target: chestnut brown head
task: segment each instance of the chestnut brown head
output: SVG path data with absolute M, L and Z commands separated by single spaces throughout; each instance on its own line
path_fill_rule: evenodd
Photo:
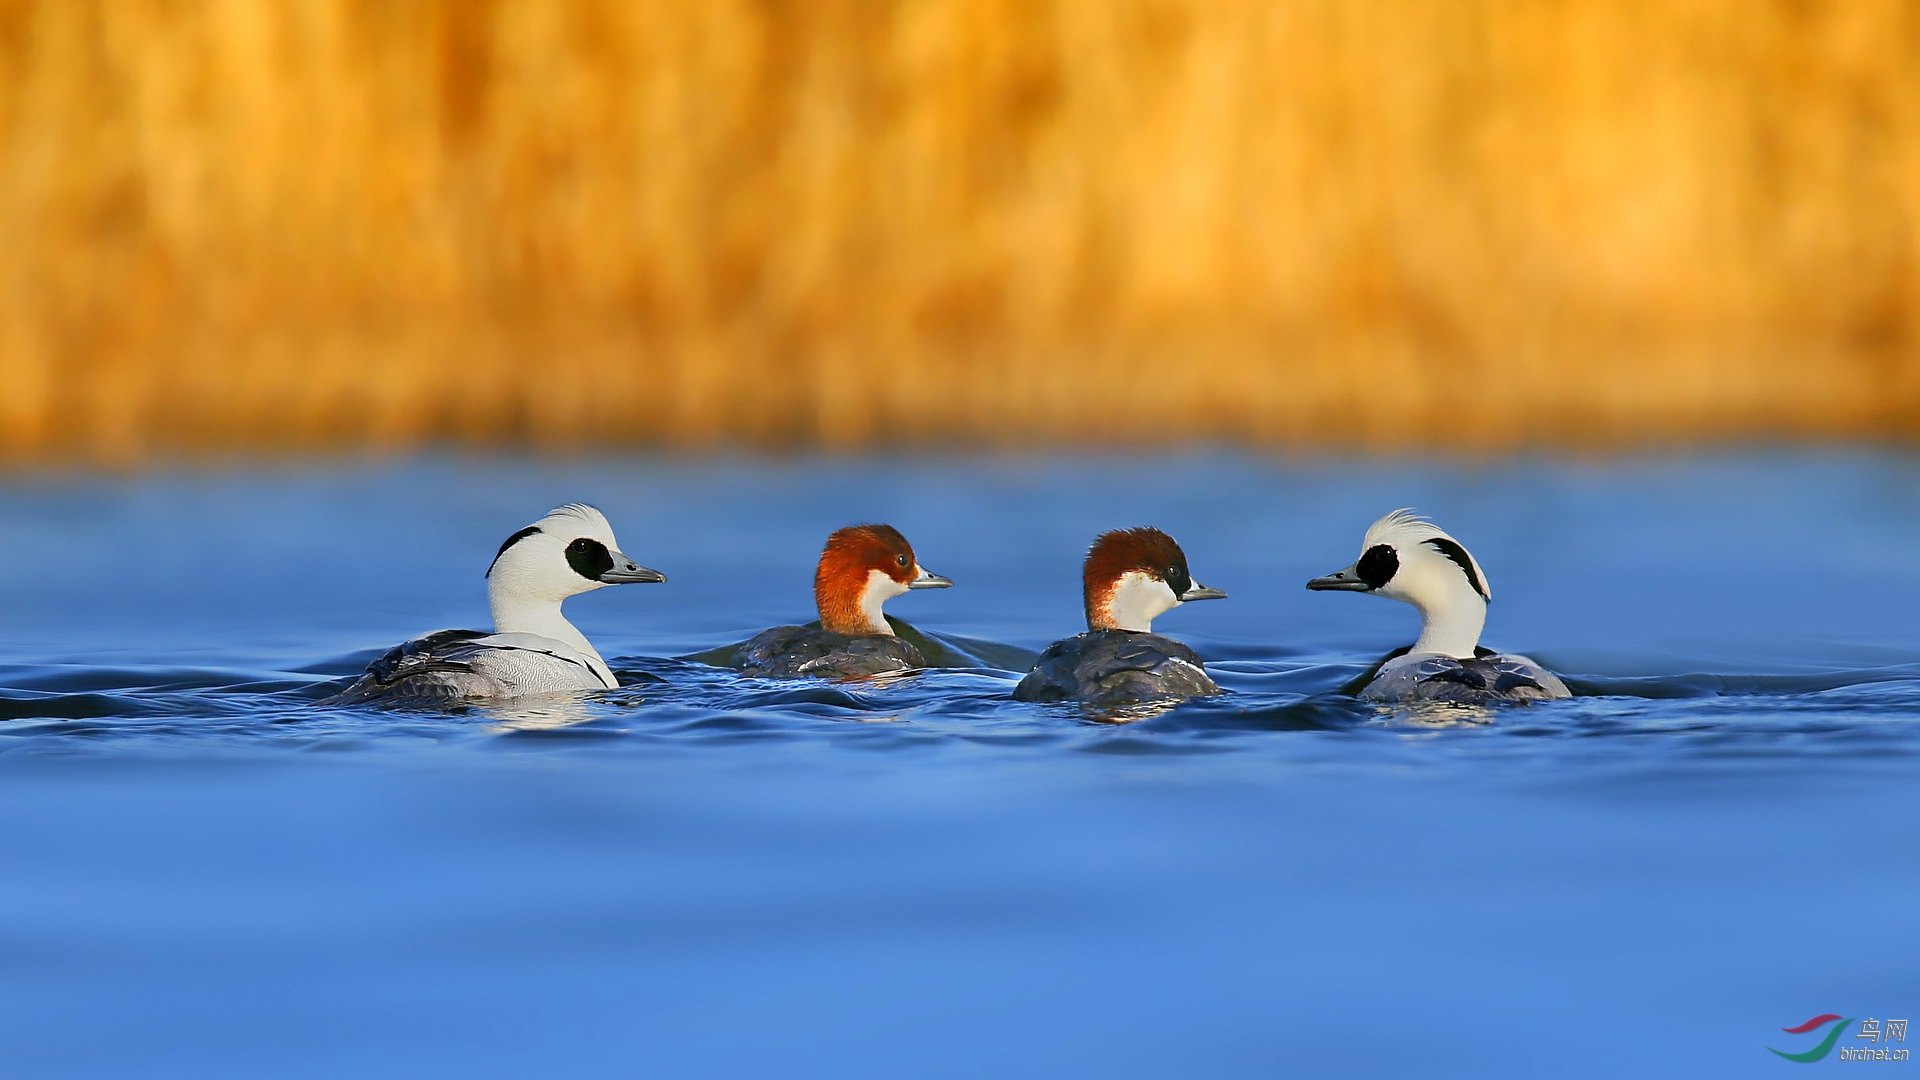
M 816 605 L 824 630 L 851 635 L 892 634 L 881 610 L 886 600 L 912 589 L 949 587 L 951 580 L 922 570 L 910 544 L 896 529 L 882 523 L 845 527 L 831 534 L 820 556 L 815 579 Z
M 1090 549 L 1083 570 L 1083 594 L 1088 625 L 1091 630 L 1115 629 L 1150 632 L 1152 618 L 1186 601 L 1225 598 L 1225 592 L 1200 585 L 1191 576 L 1184 553 L 1172 537 L 1155 528 L 1142 527 L 1108 532 L 1098 537 Z

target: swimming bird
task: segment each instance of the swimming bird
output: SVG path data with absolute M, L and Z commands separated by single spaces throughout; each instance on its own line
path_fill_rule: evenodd
M 1308 590 L 1368 592 L 1413 604 L 1422 615 L 1422 630 L 1415 643 L 1389 653 L 1344 689 L 1368 701 L 1432 701 L 1474 704 L 1529 701 L 1572 696 L 1563 681 L 1528 657 L 1498 653 L 1478 645 L 1491 595 L 1487 578 L 1471 554 L 1457 540 L 1410 510 L 1401 508 L 1379 519 L 1366 530 L 1361 558 L 1341 571 L 1308 581 Z
M 561 613 L 566 598 L 614 584 L 665 582 L 663 573 L 640 566 L 621 552 L 609 523 L 599 510 L 583 504 L 568 504 L 509 536 L 499 549 L 486 574 L 494 631 L 442 630 L 398 645 L 373 662 L 358 681 L 326 704 L 387 703 L 448 704 L 501 700 L 528 695 L 612 689 L 619 683 L 595 648 Z
M 1151 632 L 1152 619 L 1187 601 L 1225 598 L 1225 593 L 1193 581 L 1185 554 L 1171 536 L 1153 527 L 1104 532 L 1091 546 L 1083 567 L 1083 596 L 1088 632 L 1051 644 L 1013 692 L 1016 700 L 1046 702 L 1072 700 L 1109 704 L 1159 698 L 1183 698 L 1221 693 L 1196 653 L 1186 645 Z
M 881 610 L 887 600 L 911 590 L 951 587 L 951 579 L 922 570 L 910 544 L 895 528 L 881 523 L 841 528 L 830 535 L 817 563 L 814 586 L 818 626 L 774 626 L 742 644 L 734 653 L 729 665 L 748 675 L 779 678 L 798 677 L 854 678 L 924 667 L 927 660 L 913 644 L 896 635 Z

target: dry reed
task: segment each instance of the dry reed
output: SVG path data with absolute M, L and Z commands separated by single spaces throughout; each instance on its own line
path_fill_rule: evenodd
M 1207 438 L 1282 445 L 1459 446 L 1911 431 L 1920 409 L 1920 6 L 1896 0 L 574 0 L 0 0 L 0 457 L 138 459 L 148 453 L 476 442 L 666 444 L 1136 443 Z

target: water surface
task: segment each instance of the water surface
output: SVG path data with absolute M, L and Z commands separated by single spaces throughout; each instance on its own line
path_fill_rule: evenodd
M 1454 1075 L 1746 1075 L 1793 1068 L 1763 1047 L 1805 1048 L 1779 1030 L 1820 1013 L 1906 1017 L 1920 1001 L 1920 795 L 1919 458 L 1859 451 L 1481 464 L 1234 457 L 716 461 L 642 457 L 570 462 L 456 459 L 100 477 L 26 474 L 0 490 L 0 1057 L 27 1076 Z M 1035 650 L 1080 628 L 1078 559 L 1098 530 L 1155 523 L 1181 539 L 1197 577 L 1232 596 L 1169 613 L 1155 627 L 1198 647 L 1229 694 L 1117 724 L 1075 708 L 1010 702 L 1018 670 L 945 670 L 865 685 L 763 684 L 677 658 L 809 616 L 811 564 L 826 531 L 864 519 L 896 524 L 955 589 L 908 594 L 888 609 L 924 629 Z M 576 499 L 606 510 L 627 552 L 671 579 L 574 598 L 567 610 L 629 683 L 599 699 L 440 715 L 316 707 L 380 649 L 427 629 L 486 625 L 483 571 L 501 539 L 555 504 Z M 1369 520 L 1407 504 L 1429 513 L 1475 551 L 1494 589 L 1486 640 L 1564 671 L 1583 697 L 1521 710 L 1411 713 L 1361 707 L 1330 692 L 1416 630 L 1412 609 L 1373 597 L 1305 592 L 1304 581 L 1351 562 Z

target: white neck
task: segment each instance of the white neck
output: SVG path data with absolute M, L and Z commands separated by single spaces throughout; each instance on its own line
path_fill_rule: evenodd
M 1467 587 L 1464 592 L 1446 596 L 1438 602 L 1411 600 L 1422 615 L 1422 631 L 1411 650 L 1416 653 L 1437 653 L 1460 659 L 1467 659 L 1473 656 L 1484 626 L 1487 601 Z
M 587 659 L 594 670 L 610 688 L 618 684 L 607 665 L 590 642 L 562 614 L 560 601 L 504 595 L 502 590 L 490 586 L 489 599 L 496 633 L 524 633 L 548 638 L 564 644 Z
M 885 601 L 908 591 L 907 586 L 901 584 L 882 570 L 870 568 L 867 583 L 862 591 L 860 609 L 868 625 L 867 633 L 892 636 L 894 632 L 885 617 L 882 609 Z
M 1115 629 L 1139 632 L 1151 632 L 1151 620 L 1181 603 L 1166 582 L 1139 571 L 1131 571 L 1122 576 L 1106 603 L 1104 624 L 1094 629 Z

